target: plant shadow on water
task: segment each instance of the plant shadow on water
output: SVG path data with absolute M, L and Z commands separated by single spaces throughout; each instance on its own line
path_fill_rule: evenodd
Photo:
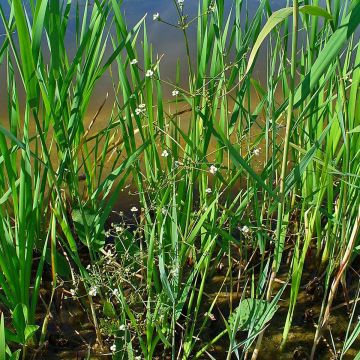
M 0 360 L 31 359 L 88 359 L 105 358 L 137 360 L 166 359 L 360 359 L 359 322 L 360 278 L 360 151 L 360 49 L 359 45 L 360 3 L 356 1 L 213 0 L 125 1 L 0 0 L 1 35 L 0 40 L 0 143 Z

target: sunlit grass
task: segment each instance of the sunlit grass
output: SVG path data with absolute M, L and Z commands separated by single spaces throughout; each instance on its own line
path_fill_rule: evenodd
M 152 359 L 158 356 L 187 359 L 211 357 L 215 346 L 221 343 L 228 359 L 262 356 L 262 340 L 284 300 L 288 298 L 287 317 L 283 319 L 282 350 L 286 350 L 301 287 L 306 285 L 307 267 L 315 269 L 322 290 L 313 341 L 306 354 L 314 360 L 320 338 L 330 338 L 327 327 L 333 304 L 341 287 L 351 314 L 345 339 L 327 350 L 342 357 L 355 343 L 360 330 L 356 320 L 359 285 L 347 282 L 346 275 L 359 252 L 360 200 L 360 134 L 359 86 L 360 82 L 360 49 L 356 30 L 360 22 L 359 1 L 296 1 L 273 13 L 270 0 L 261 0 L 253 17 L 248 17 L 246 1 L 234 0 L 230 14 L 225 11 L 225 1 L 199 0 L 197 17 L 187 18 L 187 1 L 172 1 L 180 21 L 171 25 L 160 11 L 140 18 L 133 28 L 128 27 L 118 0 L 86 1 L 82 8 L 76 1 L 45 0 L 31 1 L 25 8 L 20 0 L 11 0 L 9 16 L 2 7 L 0 13 L 6 36 L 0 38 L 0 66 L 6 70 L 7 92 L 7 116 L 0 124 L 0 299 L 2 312 L 0 326 L 0 360 L 25 356 L 45 346 L 55 295 L 63 290 L 79 303 L 92 321 L 99 351 L 121 359 Z M 188 78 L 186 86 L 182 86 L 180 62 L 174 72 L 173 82 L 162 78 L 162 58 L 148 40 L 148 26 L 174 27 L 183 34 Z M 106 74 L 111 80 L 101 106 L 89 122 L 85 122 L 97 85 Z M 77 52 L 72 56 L 65 41 L 71 13 L 75 14 Z M 259 81 L 253 72 L 261 49 L 267 45 L 266 82 Z M 48 302 L 40 301 L 40 289 L 50 284 Z M 214 292 L 208 294 L 216 273 L 223 275 Z M 129 188 L 136 196 L 135 205 L 122 196 Z M 122 210 L 110 226 L 109 222 L 120 200 Z M 218 300 L 225 291 L 228 301 L 225 312 Z M 113 98 L 108 117 L 103 118 L 103 108 Z M 196 27 L 197 39 L 188 37 L 189 27 Z M 221 324 L 215 335 L 210 330 L 214 321 Z M 191 42 L 196 42 L 196 55 L 190 53 Z M 39 323 L 37 314 L 45 314 Z

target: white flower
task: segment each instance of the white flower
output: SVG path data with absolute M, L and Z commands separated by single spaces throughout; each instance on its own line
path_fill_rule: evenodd
M 218 170 L 218 168 L 216 166 L 212 165 L 211 165 L 209 170 L 211 174 L 215 174 Z
M 74 295 L 75 297 L 76 293 L 74 289 L 70 289 L 70 292 L 73 297 Z
M 256 156 L 259 156 L 260 154 L 260 148 L 257 148 L 253 150 L 253 154 Z
M 116 232 L 119 233 L 123 231 L 123 228 L 120 226 L 116 226 L 115 229 Z
M 154 74 L 155 73 L 151 70 L 147 70 L 146 75 L 146 77 L 152 77 Z
M 138 62 L 138 60 L 136 59 L 132 59 L 130 62 L 131 65 L 136 65 Z
M 172 96 L 176 97 L 177 96 L 179 95 L 179 91 L 175 89 L 175 90 L 172 91 Z
M 162 212 L 163 215 L 166 215 L 167 211 L 167 209 L 166 208 L 162 208 L 161 212 Z
M 216 317 L 211 313 L 207 313 L 207 312 L 204 314 L 207 318 L 208 316 L 210 320 L 215 321 L 216 319 Z
M 175 160 L 174 163 L 174 167 L 176 168 L 180 166 L 181 164 L 181 162 L 177 160 Z
M 141 109 L 137 108 L 135 110 L 136 115 L 140 115 L 142 111 Z
M 184 2 L 184 0 L 178 0 L 178 5 L 183 6 Z
M 242 233 L 244 234 L 248 234 L 250 230 L 245 224 L 241 229 Z
M 142 103 L 143 104 L 139 104 L 138 108 L 139 106 L 139 109 L 143 109 L 147 106 L 146 105 Z
M 94 286 L 92 286 L 89 291 L 89 296 L 95 297 L 97 294 L 97 288 Z
M 154 21 L 158 21 L 160 19 L 160 15 L 158 12 L 153 14 L 153 19 Z
M 115 288 L 112 292 L 113 296 L 118 296 L 119 292 L 119 290 Z
M 137 356 L 133 359 L 137 360 L 141 360 L 141 356 Z
M 112 353 L 116 352 L 116 344 L 115 343 L 110 347 L 110 351 L 114 352 Z
M 212 189 L 210 188 L 208 188 L 204 191 L 208 194 L 210 194 L 212 191 Z
M 123 323 L 121 326 L 120 324 L 119 330 L 121 331 L 125 331 L 126 329 L 126 327 Z
M 132 212 L 137 212 L 138 210 L 138 208 L 134 206 L 129 210 Z
M 168 157 L 169 156 L 169 152 L 166 150 L 164 150 L 161 155 L 163 157 Z

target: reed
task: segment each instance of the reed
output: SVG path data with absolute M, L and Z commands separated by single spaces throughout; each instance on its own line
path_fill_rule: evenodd
M 223 343 L 229 358 L 261 357 L 263 334 L 274 325 L 283 298 L 288 298 L 287 317 L 283 321 L 282 351 L 286 351 L 300 293 L 307 283 L 309 270 L 314 272 L 323 291 L 319 300 L 320 309 L 310 357 L 316 357 L 320 338 L 331 339 L 327 326 L 340 284 L 351 314 L 344 344 L 334 344 L 333 354 L 340 350 L 342 358 L 354 345 L 360 330 L 354 321 L 359 292 L 346 277 L 359 254 L 360 178 L 360 110 L 359 106 L 360 54 L 358 31 L 360 8 L 359 1 L 288 1 L 288 6 L 273 12 L 271 0 L 261 0 L 254 15 L 249 17 L 246 0 L 233 0 L 229 11 L 225 0 L 199 0 L 197 16 L 187 17 L 188 1 L 173 1 L 179 22 L 172 24 L 160 13 L 141 17 L 131 29 L 123 14 L 121 1 L 110 0 L 94 1 L 31 0 L 24 6 L 20 0 L 11 0 L 7 6 L 0 4 L 0 14 L 5 33 L 0 39 L 0 66 L 6 78 L 7 115 L 0 120 L 0 298 L 2 312 L 0 324 L 0 359 L 25 358 L 45 343 L 57 292 L 64 290 L 80 301 L 94 326 L 94 335 L 102 353 L 110 351 L 115 359 L 152 359 L 158 356 L 187 359 L 217 356 L 213 346 Z M 172 80 L 162 78 L 162 58 L 148 41 L 148 26 L 171 27 L 183 34 L 186 64 L 178 64 Z M 109 88 L 95 113 L 89 116 L 96 86 L 108 77 Z M 38 322 L 40 290 L 50 284 L 50 294 L 43 321 Z M 267 45 L 266 80 L 257 79 L 257 62 Z M 74 15 L 76 52 L 71 52 L 66 42 Z M 136 194 L 136 203 L 129 206 L 122 196 L 128 190 Z M 120 200 L 122 208 L 112 225 L 109 220 Z M 194 26 L 197 32 L 194 45 L 188 30 Z M 180 81 L 185 68 L 188 76 L 185 84 Z M 226 305 L 220 303 L 225 292 Z M 222 281 L 214 282 L 220 272 Z

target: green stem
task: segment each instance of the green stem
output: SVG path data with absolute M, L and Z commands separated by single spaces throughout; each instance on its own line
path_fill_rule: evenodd
M 272 289 L 273 283 L 280 265 L 284 244 L 284 238 L 283 233 L 286 229 L 286 224 L 284 225 L 283 220 L 285 205 L 285 182 L 289 149 L 294 103 L 295 88 L 296 66 L 297 43 L 298 31 L 298 17 L 299 9 L 298 0 L 293 0 L 293 25 L 291 70 L 289 96 L 289 102 L 287 114 L 286 128 L 282 163 L 280 179 L 279 195 L 278 214 L 277 213 L 278 218 L 276 232 L 276 242 L 275 253 L 272 268 L 272 273 L 269 282 L 267 294 L 267 300 L 271 301 Z M 264 331 L 262 331 L 259 337 L 251 359 L 256 360 L 258 356 L 262 341 Z

